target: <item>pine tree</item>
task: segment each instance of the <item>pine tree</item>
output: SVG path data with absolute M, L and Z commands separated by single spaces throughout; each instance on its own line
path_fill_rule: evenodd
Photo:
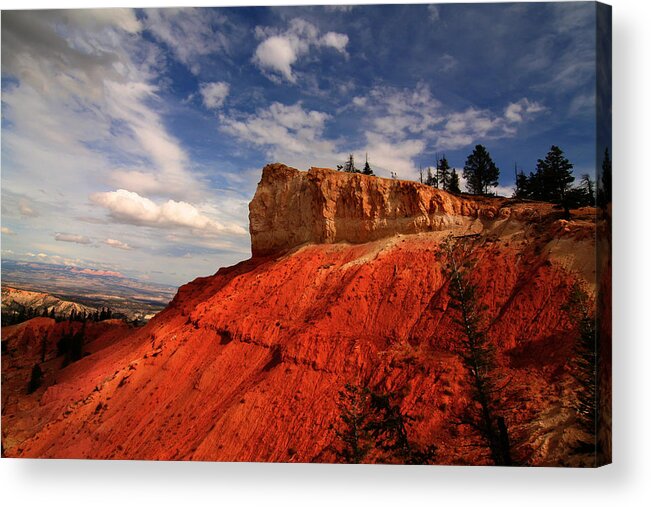
M 448 190 L 449 192 L 457 194 L 461 193 L 460 187 L 459 176 L 456 170 L 457 169 L 452 169 L 452 171 L 450 175 L 450 180 Z
M 468 186 L 470 193 L 481 195 L 487 195 L 489 187 L 498 186 L 499 170 L 491 158 L 485 147 L 481 145 L 476 145 L 475 149 L 468 157 L 464 166 L 463 174 Z
M 577 281 L 572 288 L 567 304 L 564 308 L 571 321 L 575 324 L 578 334 L 574 349 L 575 353 L 573 361 L 572 374 L 578 386 L 573 407 L 576 412 L 579 425 L 591 438 L 591 442 L 583 442 L 584 446 L 594 446 L 594 440 L 596 436 L 598 416 L 599 392 L 597 380 L 597 372 L 599 356 L 597 346 L 598 342 L 596 322 L 594 316 L 594 304 Z M 594 453 L 594 448 L 590 449 Z
M 551 202 L 561 204 L 565 198 L 567 192 L 570 188 L 575 178 L 572 173 L 573 166 L 565 156 L 562 150 L 557 146 L 553 145 L 544 160 L 539 158 L 537 165 L 537 183 L 539 186 L 538 193 L 542 199 Z
M 374 416 L 370 421 L 368 425 L 371 435 L 376 443 L 376 447 L 385 453 L 383 462 L 391 462 L 407 464 L 427 464 L 432 462 L 436 453 L 436 445 L 430 445 L 422 449 L 409 439 L 407 424 L 414 419 L 403 413 L 398 404 L 393 402 L 391 394 L 371 392 L 371 406 Z
M 612 165 L 608 149 L 606 148 L 604 153 L 604 157 L 601 168 L 601 177 L 599 178 L 598 199 L 598 205 L 604 211 L 612 200 Z
M 442 245 L 442 255 L 446 272 L 450 278 L 448 292 L 451 299 L 450 305 L 457 311 L 458 317 L 455 321 L 460 332 L 460 337 L 457 352 L 469 374 L 474 404 L 469 405 L 464 423 L 469 425 L 479 433 L 495 464 L 509 466 L 513 464 L 512 460 L 507 427 L 502 415 L 504 411 L 497 395 L 501 389 L 497 386 L 499 378 L 495 358 L 495 351 L 486 334 L 485 306 L 479 304 L 476 286 L 472 283 L 473 277 L 471 271 L 473 265 L 469 259 L 472 248 L 469 244 L 461 244 L 449 237 Z
M 450 191 L 450 186 L 451 170 L 448 161 L 444 155 L 437 163 L 437 170 L 438 186 L 444 190 Z
M 28 394 L 31 394 L 37 390 L 41 386 L 43 374 L 41 369 L 39 365 L 35 364 L 33 367 L 27 390 Z
M 349 156 L 348 160 L 344 163 L 343 167 L 343 171 L 345 172 L 352 173 L 359 173 L 360 171 L 356 169 L 354 162 L 354 158 L 352 152 Z
M 435 176 L 433 175 L 431 167 L 428 167 L 427 172 L 427 176 L 425 182 L 426 185 L 434 187 L 438 187 L 438 184 Z
M 70 346 L 70 361 L 73 362 L 80 360 L 83 356 L 84 341 L 85 327 L 85 322 L 79 331 L 73 335 Z
M 514 197 L 521 198 L 530 198 L 529 180 L 523 171 L 516 172 L 516 178 L 515 182 L 516 188 L 515 187 Z
M 41 363 L 45 362 L 47 350 L 47 342 L 46 335 L 43 335 L 41 339 Z
M 362 173 L 363 174 L 367 175 L 374 176 L 374 173 L 370 166 L 370 165 L 368 161 L 368 154 L 366 154 L 366 158 L 364 167 Z
M 337 457 L 345 463 L 357 464 L 362 463 L 373 447 L 372 441 L 368 425 L 371 416 L 370 403 L 370 391 L 366 388 L 347 383 L 339 394 L 338 407 L 343 429 L 336 431 L 336 436 L 342 444 L 341 448 L 335 450 Z
M 586 195 L 586 198 L 588 205 L 593 206 L 595 205 L 595 185 L 589 174 L 583 174 L 581 177 L 581 182 L 580 186 L 584 191 Z
M 431 463 L 435 456 L 436 448 L 433 444 L 421 449 L 409 439 L 407 426 L 413 419 L 404 413 L 392 399 L 392 395 L 384 392 L 380 393 L 358 385 L 346 384 L 344 390 L 340 391 L 338 405 L 342 429 L 337 430 L 336 434 L 340 447 L 334 450 L 340 460 L 346 463 L 379 462 L 386 463 L 421 464 Z

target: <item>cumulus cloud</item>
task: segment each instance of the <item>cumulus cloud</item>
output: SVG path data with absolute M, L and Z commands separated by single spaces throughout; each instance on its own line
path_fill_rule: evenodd
M 221 107 L 229 93 L 230 87 L 228 83 L 224 82 L 205 82 L 200 84 L 199 91 L 201 95 L 204 106 L 209 109 L 217 109 Z
M 300 18 L 295 18 L 290 21 L 287 31 L 280 32 L 273 28 L 258 27 L 255 34 L 263 40 L 257 47 L 252 60 L 270 79 L 278 79 L 278 75 L 290 82 L 296 83 L 296 76 L 292 67 L 300 57 L 308 54 L 312 48 L 332 48 L 342 54 L 346 55 L 346 49 L 349 39 L 345 33 L 329 32 L 321 35 L 317 27 L 311 23 Z
M 292 72 L 292 66 L 296 61 L 298 57 L 298 52 L 292 45 L 291 41 L 287 37 L 273 36 L 260 43 L 256 50 L 254 58 L 254 62 L 263 69 L 268 69 L 280 73 L 290 82 L 295 82 L 295 77 Z
M 345 53 L 346 49 L 349 39 L 347 35 L 335 32 L 328 32 L 322 36 L 320 40 L 320 44 L 324 46 L 329 47 L 336 49 L 339 53 Z
M 132 248 L 130 245 L 121 241 L 116 239 L 109 238 L 105 240 L 104 239 L 103 243 L 113 248 L 115 248 L 125 250 L 131 250 Z
M 78 244 L 87 245 L 92 243 L 91 239 L 86 236 L 81 235 L 77 234 L 63 233 L 55 233 L 54 237 L 56 241 L 77 243 Z
M 108 210 L 112 218 L 119 222 L 140 225 L 165 228 L 170 227 L 178 227 L 210 233 L 246 234 L 245 230 L 238 225 L 224 225 L 204 215 L 194 206 L 188 202 L 169 200 L 161 204 L 157 204 L 153 201 L 134 192 L 120 189 L 116 191 L 95 193 L 91 195 L 91 201 Z

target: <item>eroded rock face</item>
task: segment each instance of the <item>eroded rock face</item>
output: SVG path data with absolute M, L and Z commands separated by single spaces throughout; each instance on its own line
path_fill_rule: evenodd
M 462 197 L 415 182 L 382 178 L 342 172 L 323 168 L 313 168 L 305 172 L 280 164 L 270 164 L 265 167 L 255 195 L 249 206 L 250 229 L 253 256 L 263 256 L 285 251 L 305 243 L 334 243 L 338 242 L 363 243 L 399 234 L 470 228 L 477 219 L 493 219 L 508 214 L 510 210 L 501 208 L 506 199 Z
M 457 352 L 460 343 L 459 318 L 448 294 L 449 280 L 438 255 L 449 230 L 479 232 L 470 260 L 478 297 L 484 306 L 501 378 L 509 379 L 502 396 L 509 401 L 508 424 L 520 460 L 531 465 L 583 464 L 566 458 L 580 437 L 571 408 L 575 389 L 572 373 L 577 328 L 565 309 L 575 281 L 594 286 L 596 278 L 593 210 L 578 211 L 569 223 L 550 204 L 459 197 L 413 183 L 314 169 L 306 173 L 280 165 L 267 166 L 250 209 L 254 258 L 182 286 L 169 306 L 141 328 L 107 331 L 88 344 L 89 355 L 61 369 L 60 358 L 45 358 L 42 387 L 27 395 L 26 387 L 32 362 L 23 364 L 11 350 L 26 342 L 37 354 L 40 334 L 23 332 L 26 327 L 42 330 L 48 319 L 3 329 L 3 339 L 15 335 L 2 362 L 2 439 L 6 457 L 255 461 L 335 462 L 340 420 L 338 394 L 348 382 L 398 394 L 400 409 L 411 418 L 409 433 L 418 445 L 437 445 L 437 464 L 490 464 L 474 432 L 457 424 L 471 401 L 471 380 Z M 305 243 L 311 243 L 281 256 L 265 256 Z

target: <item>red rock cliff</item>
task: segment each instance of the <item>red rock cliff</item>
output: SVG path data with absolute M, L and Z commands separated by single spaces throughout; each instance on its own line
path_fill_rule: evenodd
M 511 210 L 503 207 L 505 199 L 462 197 L 415 182 L 366 176 L 359 174 L 340 172 L 323 168 L 313 168 L 305 172 L 279 164 L 270 164 L 265 167 L 254 197 L 249 206 L 250 230 L 253 256 L 260 256 L 282 252 L 305 243 L 334 243 L 338 242 L 363 243 L 394 235 L 467 228 L 475 224 L 479 232 L 482 228 L 481 219 L 506 218 Z
M 594 217 L 590 210 L 580 211 L 573 222 L 565 222 L 550 205 L 517 203 L 504 199 L 466 199 L 411 183 L 313 169 L 307 174 L 276 164 L 267 167 L 250 208 L 254 258 L 182 286 L 171 304 L 141 329 L 92 341 L 86 357 L 62 369 L 59 357 L 43 364 L 44 383 L 33 395 L 24 393 L 30 369 L 11 362 L 20 343 L 8 338 L 3 362 L 3 446 L 6 456 L 190 460 L 335 462 L 338 393 L 348 381 L 400 393 L 400 409 L 414 418 L 408 431 L 416 443 L 437 445 L 437 463 L 489 463 L 469 433 L 456 424 L 470 402 L 467 373 L 454 350 L 460 338 L 437 251 L 449 228 L 480 232 L 473 279 L 486 310 L 500 368 L 509 382 L 506 393 L 513 408 L 506 416 L 519 454 L 531 465 L 567 464 L 568 449 L 576 442 L 577 432 L 570 407 L 572 393 L 571 360 L 576 332 L 564 309 L 574 279 L 595 286 Z

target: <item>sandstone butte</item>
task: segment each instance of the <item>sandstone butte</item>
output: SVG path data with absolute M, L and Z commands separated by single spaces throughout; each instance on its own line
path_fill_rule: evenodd
M 473 279 L 489 316 L 489 335 L 496 348 L 499 367 L 509 381 L 503 395 L 510 408 L 507 417 L 515 452 L 530 465 L 591 465 L 590 457 L 568 452 L 582 436 L 570 406 L 573 398 L 572 358 L 577 329 L 564 309 L 572 285 L 578 280 L 595 300 L 605 322 L 609 322 L 610 264 L 607 245 L 596 243 L 596 227 L 605 227 L 592 208 L 575 211 L 570 222 L 549 204 L 455 195 L 413 182 L 371 177 L 318 168 L 303 172 L 279 164 L 267 165 L 250 206 L 252 258 L 182 286 L 168 307 L 142 328 L 130 329 L 115 321 L 91 325 L 84 358 L 63 368 L 55 343 L 68 324 L 41 318 L 3 329 L 2 386 L 2 440 L 5 457 L 302 462 L 334 462 L 339 413 L 336 399 L 346 382 L 398 393 L 401 410 L 414 418 L 408 429 L 414 442 L 437 445 L 438 464 L 490 464 L 471 431 L 455 423 L 470 400 L 468 375 L 455 352 L 459 335 L 438 253 L 440 242 L 449 235 L 475 238 Z M 44 335 L 48 337 L 43 385 L 32 395 L 25 394 L 32 365 L 38 361 Z M 603 380 L 610 377 L 610 334 L 605 324 L 602 348 Z M 610 421 L 606 410 L 598 438 L 605 447 Z M 601 398 L 605 408 L 610 402 L 608 385 Z

